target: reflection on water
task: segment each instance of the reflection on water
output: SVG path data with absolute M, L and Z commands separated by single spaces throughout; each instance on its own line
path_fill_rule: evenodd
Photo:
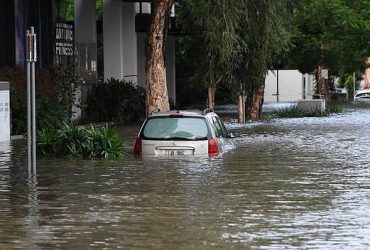
M 263 123 L 252 123 L 241 126 L 229 125 L 241 136 L 235 139 L 237 147 L 220 158 L 174 159 L 163 158 L 136 160 L 130 155 L 118 162 L 110 161 L 39 160 L 37 178 L 26 173 L 26 154 L 23 141 L 15 141 L 10 144 L 0 144 L 0 249 L 174 249 L 231 249 L 332 249 L 341 248 L 370 249 L 370 182 L 370 162 L 368 150 L 370 146 L 370 110 L 360 110 L 326 118 L 284 119 Z M 128 140 L 131 147 L 137 131 L 137 127 L 122 133 Z

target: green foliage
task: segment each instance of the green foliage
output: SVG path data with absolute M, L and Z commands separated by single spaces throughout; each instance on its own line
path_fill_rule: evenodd
M 296 1 L 281 0 L 272 2 L 267 0 L 253 1 L 213 0 L 203 1 L 183 0 L 180 11 L 180 19 L 187 33 L 187 37 L 179 39 L 178 58 L 182 62 L 178 64 L 180 80 L 191 87 L 202 84 L 213 87 L 220 82 L 225 85 L 237 95 L 242 91 L 255 91 L 263 82 L 264 75 L 278 60 L 280 55 L 288 49 L 290 40 L 287 31 L 291 26 L 290 24 L 293 7 Z
M 323 112 L 318 110 L 306 111 L 302 111 L 297 105 L 293 105 L 293 106 L 279 110 L 274 112 L 273 116 L 279 118 L 293 118 L 314 117 L 323 117 L 328 116 L 334 113 L 338 113 L 342 112 L 342 108 L 339 106 L 328 106 L 328 108 L 324 111 Z
M 26 73 L 17 68 L 0 68 L 0 81 L 10 81 L 10 95 L 11 121 L 12 133 L 16 134 L 25 133 L 27 125 L 26 100 L 27 96 L 26 91 Z
M 66 12 L 65 17 L 66 15 L 66 20 L 71 21 L 75 20 L 74 19 L 74 1 L 72 0 L 65 0 L 65 4 L 66 8 L 65 6 L 66 11 L 65 9 Z
M 244 92 L 248 92 L 253 93 L 257 91 L 264 82 L 265 76 L 268 70 L 272 68 L 280 62 L 280 57 L 289 49 L 290 39 L 288 35 L 288 31 L 291 26 L 292 14 L 293 7 L 295 6 L 295 1 L 286 1 L 282 0 L 273 2 L 266 0 L 261 1 L 246 1 L 242 7 L 243 13 L 240 18 L 240 22 L 245 24 L 240 26 L 238 32 L 245 45 L 245 48 L 240 55 L 238 60 L 234 63 L 233 70 L 234 88 L 237 93 Z
M 188 38 L 192 46 L 185 51 L 190 56 L 196 54 L 197 58 L 193 56 L 194 66 L 193 71 L 189 74 L 196 76 L 197 82 L 208 86 L 214 86 L 221 81 L 227 81 L 229 73 L 231 69 L 231 63 L 243 48 L 240 44 L 243 42 L 239 38 L 236 32 L 240 24 L 238 19 L 241 12 L 239 1 L 223 0 L 195 1 L 191 0 L 183 0 L 180 12 L 180 20 L 189 35 Z
M 353 74 L 347 74 L 343 75 L 340 79 L 339 84 L 340 87 L 344 87 L 351 93 L 353 93 L 353 86 L 354 88 L 353 83 Z
M 63 67 L 57 67 L 53 66 L 47 69 L 41 69 L 37 75 L 37 84 L 36 88 L 37 98 L 37 126 L 42 129 L 51 130 L 56 129 L 63 125 L 63 123 L 69 120 L 72 115 L 71 108 L 75 101 L 75 92 L 83 85 L 83 81 L 75 70 L 73 65 L 69 66 Z
M 66 156 L 74 158 L 89 159 L 99 158 L 108 159 L 115 159 L 123 156 L 124 146 L 120 137 L 116 130 L 108 126 L 97 128 L 91 125 L 85 129 L 79 129 L 75 124 L 64 124 L 63 127 L 55 131 L 39 130 L 37 141 L 38 151 L 41 155 L 48 156 L 55 156 L 59 157 Z
M 72 114 L 71 111 L 71 107 L 75 101 L 75 92 L 82 82 L 78 74 L 74 70 L 73 66 L 67 67 L 56 67 L 54 66 L 47 69 L 39 69 L 36 73 L 36 113 L 37 127 L 47 130 L 57 128 L 62 125 L 65 121 L 69 120 Z M 11 86 L 10 95 L 12 118 L 12 134 L 23 134 L 26 132 L 27 120 L 27 111 L 26 72 L 23 71 L 17 68 L 0 68 L 0 79 L 3 81 L 9 81 Z
M 91 122 L 116 122 L 120 124 L 131 122 L 137 122 L 141 120 L 145 117 L 145 90 L 141 87 L 135 85 L 131 82 L 127 82 L 123 80 L 117 80 L 112 78 L 103 83 L 98 83 L 92 93 L 88 96 L 87 101 L 86 113 L 87 119 Z
M 340 75 L 354 72 L 358 70 L 363 70 L 365 66 L 365 59 L 370 53 L 370 45 L 368 42 L 370 39 L 370 2 L 367 0 L 356 0 L 352 1 L 342 0 L 332 0 L 328 1 L 316 0 L 304 0 L 300 2 L 300 8 L 297 8 L 295 14 L 295 27 L 292 32 L 293 48 L 289 56 L 291 66 L 299 68 L 301 72 L 312 72 L 319 65 L 325 65 L 330 71 L 331 75 Z

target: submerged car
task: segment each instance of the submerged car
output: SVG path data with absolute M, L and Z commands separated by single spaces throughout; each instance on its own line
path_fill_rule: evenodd
M 355 93 L 354 101 L 357 102 L 370 102 L 370 89 L 363 89 L 365 90 L 360 90 Z
M 174 157 L 186 155 L 200 155 L 217 156 L 221 154 L 228 148 L 234 146 L 231 139 L 233 135 L 229 133 L 220 117 L 212 109 L 207 109 L 203 111 L 177 111 L 158 112 L 151 114 L 144 122 L 140 130 L 134 146 L 134 153 L 136 157 L 145 156 L 169 156 Z

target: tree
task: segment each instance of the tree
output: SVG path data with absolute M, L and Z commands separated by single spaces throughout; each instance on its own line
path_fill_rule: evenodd
M 164 110 L 169 110 L 169 101 L 167 89 L 166 71 L 165 62 L 165 42 L 167 34 L 171 8 L 175 0 L 156 0 L 152 2 L 152 19 L 147 38 L 148 42 L 147 51 L 146 74 L 147 96 L 146 100 L 147 114 L 157 109 Z
M 189 40 L 195 44 L 199 53 L 197 55 L 197 66 L 194 75 L 197 76 L 199 82 L 204 83 L 208 88 L 208 99 L 207 103 L 209 108 L 213 108 L 215 102 L 214 97 L 217 86 L 222 82 L 229 82 L 233 62 L 238 55 L 241 48 L 238 35 L 236 32 L 239 24 L 238 19 L 240 15 L 240 1 L 224 0 L 208 0 L 206 1 L 182 0 L 181 19 L 184 28 L 188 33 L 191 38 Z
M 292 34 L 293 48 L 289 56 L 290 65 L 296 66 L 301 72 L 306 73 L 316 72 L 317 94 L 323 94 L 330 98 L 330 91 L 329 82 L 321 77 L 321 69 L 325 68 L 329 70 L 331 75 L 335 75 L 340 76 L 354 72 L 357 70 L 364 70 L 366 58 L 370 55 L 370 45 L 368 41 L 370 40 L 370 2 L 367 0 L 332 0 L 328 1 L 314 0 L 302 0 L 295 14 L 295 20 L 296 26 Z
M 248 109 L 250 118 L 256 118 L 260 117 L 263 100 L 264 78 L 266 73 L 273 63 L 273 58 L 286 48 L 287 40 L 284 36 L 288 27 L 289 14 L 291 10 L 290 1 L 282 0 L 272 2 L 267 0 L 253 1 L 213 0 L 203 1 L 183 0 L 183 15 L 185 19 L 184 26 L 187 22 L 186 28 L 190 26 L 190 36 L 202 44 L 204 53 L 199 54 L 201 66 L 197 68 L 206 79 L 208 90 L 208 106 L 213 108 L 215 89 L 220 82 L 226 82 L 233 90 L 236 95 L 248 93 Z M 240 95 L 239 100 L 243 100 Z
M 239 93 L 239 102 L 238 117 L 240 122 L 243 121 L 243 111 L 242 104 L 244 105 L 242 96 L 246 95 L 246 118 L 251 119 L 256 119 L 261 116 L 264 95 L 265 79 L 268 70 L 278 61 L 281 54 L 288 50 L 289 42 L 288 31 L 290 24 L 294 1 L 281 0 L 272 2 L 267 0 L 262 0 L 258 1 L 246 1 L 243 7 L 243 14 L 239 19 L 242 24 L 237 32 L 246 46 L 239 57 L 234 63 L 233 81 L 235 85 L 233 89 Z

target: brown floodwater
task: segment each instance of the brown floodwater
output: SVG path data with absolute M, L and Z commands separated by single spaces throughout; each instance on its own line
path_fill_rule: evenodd
M 61 159 L 38 159 L 37 176 L 28 175 L 25 142 L 21 140 L 0 144 L 0 249 L 370 249 L 370 110 L 359 109 L 324 118 L 281 119 L 242 125 L 228 124 L 229 128 L 239 136 L 235 140 L 236 148 L 227 152 L 220 158 L 160 158 L 137 160 L 129 153 L 124 159 L 117 161 L 100 160 L 88 161 Z M 130 149 L 132 146 L 138 126 L 120 129 Z

